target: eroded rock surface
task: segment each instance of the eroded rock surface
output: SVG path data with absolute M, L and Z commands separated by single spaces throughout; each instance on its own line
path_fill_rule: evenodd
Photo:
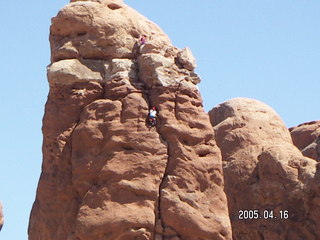
M 320 121 L 313 121 L 305 123 L 304 123 L 297 126 L 298 127 L 293 127 L 289 129 L 294 145 L 301 151 L 303 155 L 309 157 L 318 161 L 319 163 L 320 159 Z
M 304 157 L 292 143 L 289 132 L 280 118 L 270 107 L 258 101 L 244 98 L 236 98 L 219 105 L 208 112 L 215 132 L 216 141 L 222 153 L 225 184 L 225 191 L 227 195 L 234 240 L 244 240 L 275 239 L 279 240 L 292 239 L 320 239 L 319 223 L 316 219 L 320 217 L 319 186 L 319 168 L 314 160 Z M 260 216 L 254 215 L 256 209 Z
M 99 1 L 73 1 L 62 9 L 52 21 L 50 38 L 52 55 L 52 62 L 48 69 L 48 78 L 50 89 L 43 122 L 43 165 L 36 198 L 30 218 L 29 240 L 129 240 L 133 239 L 210 240 L 231 240 L 231 229 L 223 183 L 221 156 L 214 139 L 214 134 L 209 119 L 202 106 L 202 101 L 196 84 L 200 79 L 194 72 L 195 63 L 190 51 L 180 50 L 172 46 L 167 36 L 154 24 L 124 4 L 120 1 L 103 0 Z M 157 127 L 150 128 L 146 122 L 149 106 L 155 106 L 159 113 Z M 141 35 L 147 35 L 147 41 L 143 45 L 138 41 Z

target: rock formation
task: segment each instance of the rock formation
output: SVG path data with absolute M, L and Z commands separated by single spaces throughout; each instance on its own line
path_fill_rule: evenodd
M 142 16 L 119 0 L 72 0 L 52 20 L 50 31 L 51 63 L 48 67 L 48 80 L 50 88 L 43 121 L 43 164 L 36 197 L 31 213 L 29 227 L 29 240 L 232 240 L 320 240 L 320 185 L 319 148 L 320 122 L 310 122 L 290 129 L 290 134 L 278 115 L 271 108 L 256 100 L 241 98 L 233 99 L 219 105 L 206 114 L 203 109 L 200 93 L 196 85 L 200 80 L 194 70 L 196 66 L 195 60 L 189 48 L 176 49 L 159 27 Z M 148 111 L 152 105 L 158 109 L 157 125 L 153 128 L 147 123 Z M 0 228 L 3 223 L 3 216 L 0 210 Z M 146 36 L 145 41 L 141 41 L 141 36 Z
M 319 168 L 314 160 L 302 156 L 299 150 L 293 146 L 289 132 L 280 118 L 271 108 L 260 102 L 251 99 L 237 98 L 218 105 L 209 112 L 211 122 L 214 128 L 216 140 L 222 154 L 225 189 L 227 196 L 234 240 L 258 240 L 275 239 L 279 240 L 320 239 L 320 224 L 318 220 L 320 216 Z
M 2 228 L 4 223 L 4 218 L 3 214 L 2 205 L 0 201 L 0 232 Z
M 36 197 L 29 222 L 29 240 L 146 240 L 150 239 L 191 240 L 232 240 L 226 197 L 223 188 L 221 155 L 214 139 L 214 133 L 207 114 L 203 110 L 201 97 L 196 85 L 200 80 L 194 72 L 195 62 L 189 49 L 180 50 L 172 46 L 167 36 L 154 24 L 120 1 L 110 0 L 73 1 L 62 9 L 52 21 L 50 36 L 52 61 L 48 68 L 48 78 L 50 89 L 43 121 L 43 164 Z M 146 122 L 149 106 L 155 106 L 159 113 L 157 127 L 150 128 Z M 139 38 L 143 35 L 147 36 L 146 44 L 141 44 Z
M 313 122 L 309 122 L 301 124 L 296 127 L 293 127 L 289 129 L 294 145 L 301 151 L 303 155 L 309 157 L 318 161 L 319 163 L 320 159 L 320 121 L 311 121 Z

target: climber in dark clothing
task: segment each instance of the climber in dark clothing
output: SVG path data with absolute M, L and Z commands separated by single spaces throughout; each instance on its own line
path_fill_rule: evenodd
M 140 39 L 140 46 L 144 45 L 145 44 L 147 39 L 146 35 L 142 35 Z

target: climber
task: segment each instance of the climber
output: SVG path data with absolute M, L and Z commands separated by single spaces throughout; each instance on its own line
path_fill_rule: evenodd
M 144 45 L 146 43 L 147 37 L 146 35 L 142 35 L 140 39 L 140 46 Z
M 154 126 L 156 126 L 156 118 L 157 112 L 155 107 L 152 107 L 149 112 L 148 119 L 148 121 L 151 127 Z

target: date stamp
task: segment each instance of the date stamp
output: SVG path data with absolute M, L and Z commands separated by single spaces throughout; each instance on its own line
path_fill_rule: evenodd
M 241 220 L 248 220 L 267 219 L 285 219 L 283 220 L 289 219 L 289 211 L 287 210 L 280 210 L 276 212 L 277 211 L 269 210 L 265 210 L 261 211 L 257 210 L 239 210 L 238 213 L 238 219 Z

